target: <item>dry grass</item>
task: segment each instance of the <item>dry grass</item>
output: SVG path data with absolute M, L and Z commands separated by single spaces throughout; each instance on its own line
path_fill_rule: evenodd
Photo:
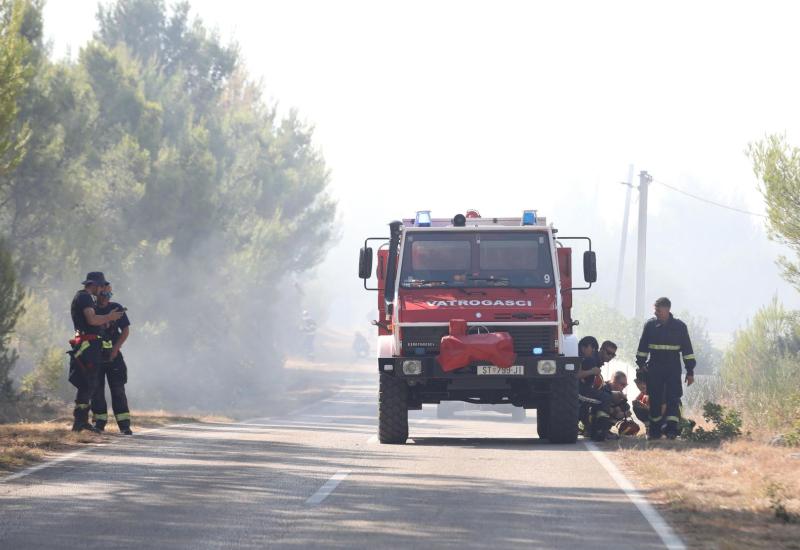
M 746 438 L 714 445 L 665 440 L 649 443 L 641 436 L 604 444 L 605 450 L 612 452 L 615 462 L 636 480 L 651 501 L 655 503 L 692 548 L 727 549 L 774 548 L 800 548 L 800 449 L 770 446 L 766 443 Z
M 56 409 L 63 411 L 69 408 L 68 404 L 50 404 L 48 408 L 34 407 L 24 412 L 31 421 L 0 424 L 0 472 L 16 470 L 47 458 L 56 453 L 70 451 L 86 445 L 106 440 L 109 436 L 83 432 L 78 434 L 71 432 L 72 417 L 60 416 L 51 420 L 39 421 L 43 418 L 52 418 Z M 313 363 L 300 359 L 292 359 L 287 364 L 288 382 L 286 390 L 277 395 L 268 396 L 258 407 L 241 407 L 228 413 L 238 419 L 277 414 L 295 409 L 320 400 L 332 394 L 340 381 L 344 378 L 352 375 L 354 369 L 363 372 L 371 371 L 366 364 L 355 365 L 344 363 Z M 226 415 L 213 415 L 201 413 L 181 414 L 164 411 L 143 411 L 133 410 L 133 429 L 154 428 L 177 423 L 198 422 L 230 422 L 231 418 Z M 111 418 L 107 427 L 108 434 L 116 433 L 117 427 Z
M 5 424 L 0 424 L 0 471 L 16 470 L 42 460 L 55 453 L 77 449 L 85 445 L 104 441 L 109 436 L 83 432 L 74 434 L 71 430 L 72 419 L 68 417 L 62 417 L 46 422 L 28 422 Z M 176 423 L 197 422 L 224 422 L 230 420 L 220 416 L 186 416 L 167 413 L 163 411 L 134 413 L 134 429 L 159 427 Z M 109 434 L 117 431 L 113 419 L 107 428 Z

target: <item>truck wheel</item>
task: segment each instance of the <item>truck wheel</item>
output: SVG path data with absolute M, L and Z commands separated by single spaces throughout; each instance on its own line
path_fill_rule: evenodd
M 379 390 L 379 419 L 378 434 L 380 443 L 393 444 L 404 444 L 408 437 L 408 410 L 407 406 L 408 388 L 403 379 L 380 373 Z
M 561 379 L 554 380 L 551 385 L 551 390 L 548 433 L 547 437 L 552 444 L 576 443 L 578 435 L 578 414 L 579 410 L 578 391 L 578 379 L 569 376 Z
M 523 422 L 526 418 L 526 409 L 522 407 L 513 407 L 512 412 L 512 420 L 516 422 Z
M 537 421 L 537 432 L 540 439 L 548 439 L 549 419 L 549 403 L 545 405 L 538 407 L 536 415 Z

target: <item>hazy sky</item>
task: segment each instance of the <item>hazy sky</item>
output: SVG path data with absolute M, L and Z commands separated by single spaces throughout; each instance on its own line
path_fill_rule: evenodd
M 778 131 L 800 144 L 800 77 L 796 70 L 800 36 L 796 31 L 800 5 L 789 2 L 392 2 L 192 0 L 194 14 L 238 43 L 250 73 L 263 79 L 266 93 L 284 108 L 295 107 L 316 129 L 316 139 L 332 171 L 332 191 L 340 203 L 343 238 L 319 273 L 352 281 L 352 287 L 327 292 L 335 318 L 362 321 L 374 298 L 358 288 L 355 253 L 364 237 L 384 235 L 387 222 L 427 208 L 443 218 L 473 206 L 489 216 L 518 215 L 523 208 L 536 208 L 567 233 L 600 233 L 608 236 L 600 253 L 611 272 L 601 274 L 603 296 L 613 292 L 625 190 L 620 184 L 631 163 L 664 182 L 733 206 L 763 213 L 762 203 L 745 149 L 748 142 Z M 781 249 L 766 242 L 762 219 L 736 214 L 721 218 L 756 248 L 766 249 L 758 269 L 757 289 L 735 297 L 739 305 L 722 320 L 715 314 L 716 302 L 732 299 L 682 280 L 675 291 L 687 303 L 699 302 L 712 330 L 731 330 L 774 294 L 797 306 L 797 294 L 781 281 L 771 260 Z M 650 190 L 650 234 L 655 244 L 685 227 L 721 235 L 707 246 L 735 246 L 725 239 L 727 227 L 709 227 L 700 204 L 655 184 Z M 48 0 L 44 26 L 58 56 L 76 52 L 95 30 L 95 0 Z M 706 255 L 700 247 L 684 255 L 661 259 L 651 248 L 649 271 L 666 262 L 686 262 L 683 272 L 689 280 L 699 271 L 730 280 L 733 289 L 753 282 L 751 269 L 746 280 L 736 281 L 735 265 L 703 265 Z M 601 213 L 587 228 L 582 208 Z M 660 281 L 653 295 L 670 294 L 669 282 Z M 677 216 L 664 205 L 686 206 L 686 215 Z

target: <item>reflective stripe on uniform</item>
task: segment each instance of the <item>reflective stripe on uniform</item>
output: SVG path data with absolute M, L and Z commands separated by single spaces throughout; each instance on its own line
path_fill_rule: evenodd
M 685 360 L 693 360 L 695 359 L 695 355 L 694 354 L 690 354 L 688 355 L 684 355 L 683 358 Z
M 662 420 L 662 416 L 654 417 L 651 416 L 650 419 L 651 422 L 658 422 Z
M 89 404 L 80 403 L 76 403 L 76 408 L 81 409 L 87 409 L 89 408 Z
M 609 414 L 606 413 L 602 411 L 598 411 L 600 412 L 597 412 L 597 418 L 604 418 L 609 417 Z
M 130 420 L 130 413 L 121 413 L 116 415 L 115 416 L 116 420 L 119 421 L 126 420 Z
M 648 352 L 644 352 L 640 351 L 636 353 L 637 357 L 646 357 L 649 355 Z
M 112 341 L 104 340 L 103 339 L 102 344 L 103 349 L 112 349 L 113 347 Z
M 104 414 L 93 414 L 93 418 L 97 420 L 101 420 L 106 421 L 108 418 L 108 414 L 106 413 L 102 413 Z
M 649 349 L 654 350 L 678 351 L 680 351 L 681 347 L 680 345 L 675 345 L 655 344 L 649 344 Z
M 665 418 L 666 422 L 679 422 L 679 417 L 675 416 L 668 416 Z
M 75 352 L 74 357 L 77 358 L 91 345 L 89 341 L 83 341 L 80 345 L 77 351 Z

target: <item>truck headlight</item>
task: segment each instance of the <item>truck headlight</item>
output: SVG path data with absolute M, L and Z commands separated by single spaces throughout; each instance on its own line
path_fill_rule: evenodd
M 422 372 L 422 360 L 405 360 L 402 364 L 402 370 L 405 375 L 420 375 Z
M 555 361 L 551 360 L 542 360 L 537 362 L 537 370 L 538 374 L 543 375 L 550 375 L 555 374 L 557 369 Z

